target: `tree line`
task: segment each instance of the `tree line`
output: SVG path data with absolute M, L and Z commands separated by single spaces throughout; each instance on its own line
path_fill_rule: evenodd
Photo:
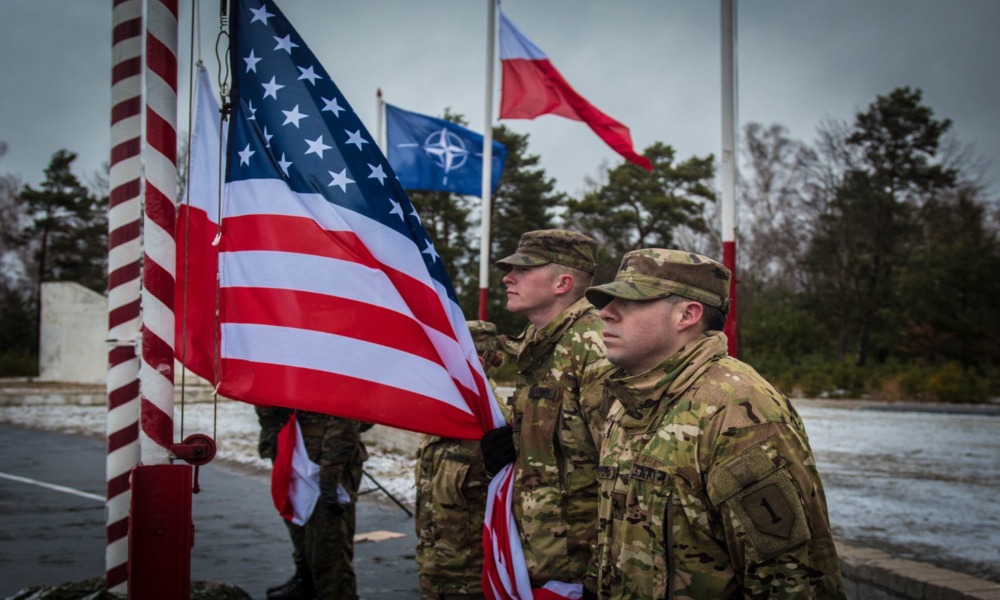
M 857 397 L 864 394 L 890 399 L 921 398 L 945 401 L 984 401 L 1000 392 L 1000 237 L 1000 215 L 983 182 L 987 166 L 953 136 L 951 120 L 937 117 L 917 89 L 902 87 L 880 96 L 848 122 L 831 120 L 819 125 L 814 143 L 795 141 L 781 125 L 746 124 L 742 134 L 738 202 L 738 315 L 741 356 L 790 393 Z M 612 280 L 623 253 L 638 247 L 679 247 L 720 258 L 719 212 L 714 155 L 679 157 L 673 146 L 657 141 L 642 152 L 654 165 L 651 173 L 627 163 L 602 168 L 578 198 L 557 191 L 539 156 L 529 153 L 527 136 L 498 125 L 493 138 L 507 146 L 508 159 L 492 204 L 490 254 L 493 259 L 512 254 L 523 231 L 564 226 L 590 235 L 602 243 L 597 282 Z M 68 278 L 102 292 L 106 284 L 106 182 L 99 176 L 90 187 L 82 185 L 70 170 L 75 155 L 63 150 L 55 153 L 40 187 L 22 186 L 11 176 L 0 178 L 0 304 L 0 375 L 22 370 L 37 353 L 37 300 L 40 281 Z M 465 315 L 474 319 L 478 312 L 479 201 L 440 192 L 410 192 L 412 200 L 451 275 Z M 527 322 L 507 312 L 501 271 L 490 270 L 488 314 L 502 332 L 516 335 Z M 444 118 L 462 123 L 462 117 L 445 110 Z

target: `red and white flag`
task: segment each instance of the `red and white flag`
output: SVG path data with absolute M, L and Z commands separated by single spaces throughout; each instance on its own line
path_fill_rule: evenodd
M 226 129 L 220 127 L 219 104 L 212 90 L 205 67 L 199 67 L 196 84 L 195 124 L 190 143 L 190 170 L 185 195 L 178 209 L 175 230 L 176 247 L 175 324 L 176 333 L 175 352 L 178 359 L 199 376 L 214 383 L 216 348 L 216 281 L 218 273 L 218 248 L 214 241 L 219 231 L 219 215 L 220 173 L 224 172 L 225 155 L 220 156 L 220 147 L 226 147 Z
M 501 119 L 532 119 L 545 114 L 554 114 L 570 119 L 584 122 L 613 149 L 628 160 L 648 170 L 653 170 L 649 160 L 634 150 L 629 130 L 626 126 L 599 110 L 574 90 L 551 63 L 546 54 L 501 12 L 500 33 L 500 53 L 502 69 L 501 104 L 499 115 Z
M 385 157 L 328 74 L 272 0 L 233 0 L 231 13 L 233 92 L 221 210 L 213 210 L 217 195 L 197 190 L 218 190 L 217 162 L 205 162 L 207 173 L 192 165 L 191 206 L 181 211 L 177 245 L 188 266 L 178 305 L 187 307 L 177 347 L 189 367 L 217 384 L 220 395 L 249 402 L 325 413 L 458 439 L 475 439 L 505 423 L 480 362 L 449 277 L 414 208 Z M 511 469 L 503 479 L 507 501 L 497 506 L 491 537 L 503 567 L 492 569 L 497 586 L 484 589 L 489 598 L 532 598 L 532 591 L 510 511 Z M 198 147 L 204 157 L 217 156 L 217 148 Z M 215 117 L 213 108 L 199 101 L 199 110 Z
M 320 496 L 319 473 L 321 467 L 309 458 L 302 434 L 295 415 L 293 412 L 278 435 L 276 456 L 272 471 L 272 497 L 275 507 L 283 518 L 297 525 L 304 525 L 309 519 Z
M 192 163 L 191 202 L 178 221 L 178 254 L 186 252 L 185 283 L 178 286 L 178 306 L 187 306 L 177 352 L 195 372 L 210 379 L 216 363 L 219 394 L 257 404 L 283 406 L 346 417 L 453 438 L 476 439 L 502 422 L 449 278 L 415 210 L 381 151 L 326 71 L 272 1 L 233 3 L 232 43 L 233 105 L 228 125 L 227 164 L 221 208 L 217 211 L 218 167 L 211 148 L 201 149 L 197 135 L 194 144 L 208 159 Z M 208 103 L 199 101 L 199 110 L 217 116 Z

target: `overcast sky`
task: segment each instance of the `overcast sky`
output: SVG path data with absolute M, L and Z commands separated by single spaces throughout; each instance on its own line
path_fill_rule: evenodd
M 824 119 L 852 120 L 855 113 L 898 86 L 918 87 L 938 118 L 952 118 L 957 138 L 991 161 L 992 190 L 1000 190 L 1000 7 L 996 0 L 759 0 L 738 2 L 738 118 L 741 125 L 752 121 L 784 124 L 794 138 L 810 143 Z M 720 153 L 720 3 L 706 0 L 504 0 L 502 9 L 547 55 L 573 87 L 603 111 L 630 127 L 637 151 L 659 140 L 677 148 L 679 159 Z M 446 107 L 465 116 L 474 130 L 484 125 L 487 0 L 279 0 L 279 5 L 372 132 L 375 126 L 375 90 L 381 86 L 388 102 L 411 111 L 440 116 Z M 63 147 L 79 154 L 75 172 L 87 181 L 109 159 L 110 129 L 111 0 L 0 0 L 0 139 L 8 144 L 8 154 L 0 159 L 0 173 L 14 173 L 27 183 L 38 183 L 53 152 Z M 537 119 L 502 121 L 515 131 L 529 134 L 529 148 L 561 190 L 575 195 L 607 164 L 616 165 L 623 161 L 583 124 L 545 115 Z M 179 130 L 186 134 L 192 1 L 181 0 Z M 218 0 L 199 1 L 201 40 L 194 50 L 216 77 L 215 39 L 219 29 Z

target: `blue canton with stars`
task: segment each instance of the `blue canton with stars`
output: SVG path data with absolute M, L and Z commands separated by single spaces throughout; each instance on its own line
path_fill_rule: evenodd
M 431 276 L 444 286 L 451 300 L 456 301 L 451 282 L 415 210 L 383 154 L 356 114 L 312 52 L 274 3 L 269 0 L 232 0 L 230 13 L 233 17 L 231 69 L 235 76 L 232 94 L 233 110 L 229 132 L 227 181 L 258 179 L 282 179 L 294 192 L 320 194 L 328 201 L 378 221 L 413 240 L 419 249 Z

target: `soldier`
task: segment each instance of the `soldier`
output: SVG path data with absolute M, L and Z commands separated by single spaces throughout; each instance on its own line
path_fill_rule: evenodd
M 268 589 L 267 600 L 357 599 L 356 579 L 353 567 L 353 540 L 355 529 L 355 506 L 362 473 L 362 464 L 369 457 L 359 435 L 366 425 L 354 420 L 306 411 L 295 411 L 309 458 L 320 466 L 320 497 L 308 521 L 302 527 L 286 521 L 293 547 L 293 558 L 296 568 L 295 574 L 286 583 Z M 258 407 L 258 417 L 262 427 L 259 449 L 262 458 L 275 458 L 277 434 L 292 411 L 275 407 Z
M 508 271 L 503 281 L 507 287 L 507 309 L 529 319 L 516 361 L 518 373 L 512 403 L 512 426 L 493 430 L 483 437 L 482 445 L 487 471 L 494 473 L 513 461 L 515 466 L 512 508 L 532 585 L 537 588 L 551 581 L 583 584 L 585 590 L 594 591 L 597 572 L 591 567 L 592 547 L 596 539 L 597 484 L 595 478 L 599 446 L 607 409 L 601 405 L 601 378 L 610 368 L 600 334 L 602 324 L 594 307 L 582 297 L 596 269 L 597 241 L 581 234 L 563 230 L 542 230 L 524 233 L 514 254 L 496 262 Z
M 481 587 L 483 563 L 482 531 L 489 481 L 485 471 L 478 441 L 452 439 L 424 434 L 418 452 L 416 498 L 417 559 L 421 600 L 469 600 L 484 598 Z M 488 373 L 502 364 L 504 355 L 498 346 L 496 325 L 483 321 L 468 321 L 469 329 L 484 367 Z
M 802 421 L 792 405 L 751 367 L 727 355 L 727 340 L 722 331 L 729 306 L 730 273 L 724 266 L 704 256 L 676 250 L 644 249 L 626 253 L 614 282 L 589 288 L 586 297 L 601 309 L 608 359 L 619 368 L 605 381 L 606 396 L 616 400 L 610 412 L 597 475 L 600 483 L 598 557 L 600 598 L 686 598 L 702 600 L 741 598 L 844 598 L 844 591 L 838 560 L 830 530 L 824 493 Z

